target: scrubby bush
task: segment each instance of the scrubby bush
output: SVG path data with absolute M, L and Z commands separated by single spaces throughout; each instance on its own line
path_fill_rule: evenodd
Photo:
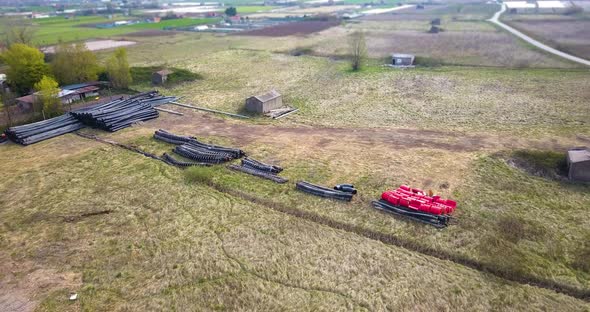
M 585 236 L 580 245 L 580 248 L 575 252 L 574 259 L 573 267 L 580 270 L 590 273 L 590 231 Z
M 212 167 L 193 166 L 185 170 L 185 176 L 186 180 L 193 183 L 197 183 L 208 184 L 212 182 L 213 177 L 215 173 L 215 169 Z
M 559 176 L 565 176 L 567 173 L 567 160 L 564 152 L 547 151 L 537 150 L 518 150 L 513 153 L 512 160 L 516 166 L 534 175 L 543 177 L 552 178 Z

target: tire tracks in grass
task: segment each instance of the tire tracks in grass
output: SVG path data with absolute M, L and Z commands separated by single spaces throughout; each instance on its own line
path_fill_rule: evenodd
M 278 284 L 285 287 L 298 289 L 303 290 L 307 292 L 321 292 L 328 293 L 342 297 L 347 301 L 350 301 L 354 304 L 363 308 L 368 311 L 373 311 L 367 304 L 359 302 L 354 299 L 349 295 L 345 293 L 321 287 L 307 287 L 293 284 L 269 278 L 259 273 L 254 270 L 248 269 L 246 265 L 241 261 L 235 257 L 229 254 L 229 253 L 226 249 L 223 238 L 222 238 L 220 233 L 216 231 L 215 233 L 217 237 L 221 244 L 221 248 L 225 256 L 229 259 L 237 264 L 242 271 L 254 277 L 274 284 Z
M 590 289 L 581 289 L 551 280 L 516 271 L 512 271 L 489 263 L 483 263 L 465 256 L 426 246 L 419 243 L 390 234 L 387 234 L 359 226 L 338 221 L 307 211 L 295 208 L 289 207 L 277 202 L 262 198 L 237 190 L 232 189 L 210 182 L 207 185 L 218 191 L 265 207 L 295 217 L 339 230 L 355 234 L 390 245 L 395 246 L 436 258 L 453 262 L 475 270 L 480 272 L 489 274 L 506 281 L 525 285 L 529 285 L 550 290 L 579 299 L 590 302 Z M 137 153 L 146 155 L 141 151 L 137 149 L 130 149 L 116 142 L 105 142 L 102 140 L 97 140 L 105 143 L 119 146 Z M 98 138 L 77 134 L 83 137 L 96 140 Z M 151 157 L 152 159 L 161 160 L 157 157 Z
M 262 206 L 288 215 L 335 229 L 355 234 L 390 245 L 400 247 L 415 252 L 443 260 L 450 261 L 480 272 L 489 274 L 506 281 L 551 290 L 575 298 L 590 302 L 590 290 L 577 288 L 551 280 L 519 272 L 513 271 L 488 263 L 483 263 L 465 256 L 426 246 L 419 243 L 390 234 L 387 234 L 360 226 L 338 221 L 319 215 L 315 213 L 291 207 L 263 198 L 258 197 L 238 190 L 230 189 L 221 185 L 213 183 L 207 184 L 217 191 L 225 193 Z

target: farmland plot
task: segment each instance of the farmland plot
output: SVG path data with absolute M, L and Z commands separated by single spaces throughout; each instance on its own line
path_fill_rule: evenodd
M 565 19 L 519 19 L 513 18 L 509 20 L 509 24 L 519 30 L 531 36 L 536 39 L 557 49 L 586 59 L 590 59 L 590 35 L 587 30 L 590 28 L 590 21 L 586 19 L 575 19 L 571 18 Z

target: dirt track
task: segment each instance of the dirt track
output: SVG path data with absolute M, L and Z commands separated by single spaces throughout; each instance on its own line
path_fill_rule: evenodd
M 222 118 L 211 114 L 196 113 L 189 109 L 185 109 L 172 105 L 170 109 L 184 112 L 184 116 L 171 116 L 162 112 L 162 117 L 149 123 L 150 128 L 161 128 L 198 136 L 214 136 L 229 137 L 244 145 L 256 142 L 266 144 L 271 144 L 309 146 L 319 148 L 324 148 L 332 144 L 339 145 L 344 141 L 351 145 L 371 147 L 382 145 L 391 148 L 425 148 L 464 152 L 469 152 L 481 150 L 493 150 L 519 148 L 531 148 L 565 150 L 570 146 L 556 140 L 544 141 L 529 140 L 499 135 L 471 134 L 467 133 L 417 129 L 389 128 L 348 128 L 314 127 L 299 125 L 280 126 L 276 125 L 262 125 L 250 124 Z

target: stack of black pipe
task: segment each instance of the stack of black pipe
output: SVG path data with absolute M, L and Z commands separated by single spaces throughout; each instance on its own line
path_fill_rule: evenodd
M 165 142 L 177 145 L 172 152 L 197 162 L 198 163 L 202 163 L 217 164 L 240 158 L 246 154 L 243 151 L 239 149 L 225 147 L 208 144 L 199 141 L 193 137 L 188 137 L 174 134 L 161 129 L 154 132 L 154 138 Z
M 84 124 L 80 122 L 77 118 L 69 114 L 66 114 L 61 116 L 34 123 L 25 125 L 12 127 L 6 130 L 6 133 L 9 138 L 15 142 L 23 145 L 27 145 L 35 143 L 61 135 L 78 130 L 84 127 Z
M 159 116 L 158 111 L 153 107 L 175 100 L 175 97 L 168 97 L 158 96 L 157 92 L 153 91 L 134 96 L 127 99 L 119 99 L 114 101 L 89 108 L 73 111 L 72 114 L 84 123 L 93 127 L 102 129 L 108 131 L 114 132 L 130 126 L 138 122 L 153 119 Z
M 194 166 L 208 166 L 212 165 L 210 163 L 196 162 L 189 162 L 178 160 L 170 155 L 166 153 L 164 153 L 162 158 L 166 163 L 179 167 L 184 168 Z
M 155 139 L 163 141 L 169 143 L 177 145 L 181 145 L 187 143 L 187 142 L 192 139 L 189 137 L 177 135 L 171 133 L 165 130 L 160 129 L 156 131 L 155 130 L 154 137 Z
M 353 196 L 352 192 L 346 192 L 332 189 L 320 186 L 305 181 L 301 181 L 296 183 L 296 188 L 301 191 L 314 195 L 323 197 L 336 199 L 340 200 L 351 201 Z
M 401 216 L 420 222 L 432 225 L 437 228 L 443 228 L 448 225 L 450 220 L 450 216 L 446 215 L 437 215 L 426 213 L 420 211 L 407 208 L 400 206 L 393 205 L 386 201 L 382 199 L 377 201 L 373 201 L 372 204 L 373 207 L 384 212 L 396 215 Z
M 208 163 L 217 164 L 232 160 L 231 155 L 221 152 L 215 152 L 200 148 L 196 148 L 189 145 L 181 145 L 175 147 L 174 152 L 182 156 L 197 162 L 201 162 Z
M 288 180 L 277 175 L 279 173 L 283 170 L 282 168 L 277 166 L 265 164 L 256 160 L 250 158 L 246 158 L 241 160 L 241 166 L 235 165 L 230 165 L 229 168 L 233 170 L 239 171 L 256 176 L 267 179 L 271 180 L 278 183 L 284 183 L 288 182 Z

